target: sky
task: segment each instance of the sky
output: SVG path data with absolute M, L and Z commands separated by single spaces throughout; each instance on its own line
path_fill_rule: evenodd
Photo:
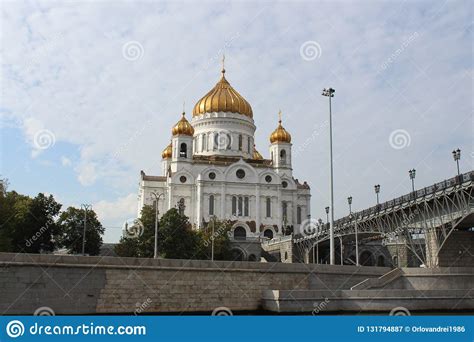
M 0 176 L 9 180 L 9 189 L 33 196 L 40 192 L 51 194 L 65 207 L 91 204 L 106 229 L 104 242 L 118 242 L 124 220 L 136 217 L 139 172 L 160 175 L 161 153 L 169 142 L 172 126 L 179 120 L 184 101 L 188 119 L 194 105 L 219 80 L 222 56 L 225 52 L 226 78 L 252 106 L 257 129 L 255 138 L 257 149 L 265 158 L 269 158 L 269 135 L 277 127 L 278 111 L 282 111 L 283 126 L 292 134 L 294 177 L 310 184 L 312 191 L 312 218 L 325 218 L 324 208 L 329 204 L 329 159 L 328 98 L 320 95 L 324 86 L 336 89 L 332 103 L 333 125 L 335 216 L 340 218 L 348 213 L 347 196 L 353 196 L 353 210 L 361 210 L 375 204 L 374 184 L 381 184 L 380 199 L 385 201 L 409 192 L 411 188 L 408 170 L 416 168 L 415 187 L 420 188 L 454 176 L 457 168 L 450 152 L 457 147 L 463 151 L 460 162 L 461 173 L 474 169 L 473 72 L 473 4 L 469 1 L 284 1 L 280 2 L 222 1 L 104 1 L 1 1 L 1 26 Z

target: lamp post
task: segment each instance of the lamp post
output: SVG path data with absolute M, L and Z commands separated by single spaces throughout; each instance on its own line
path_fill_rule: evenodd
M 327 219 L 326 224 L 330 223 L 329 222 L 329 209 L 330 209 L 329 207 L 325 207 L 326 217 Z
M 416 171 L 415 169 L 411 169 L 413 170 L 409 170 L 409 176 L 411 180 L 412 184 L 412 191 L 415 192 L 414 179 L 415 179 Z
M 335 264 L 334 236 L 334 205 L 333 182 L 333 166 L 332 131 L 332 117 L 331 98 L 334 97 L 335 89 L 328 87 L 330 88 L 323 88 L 322 95 L 329 98 L 329 132 L 330 142 L 329 146 L 330 160 L 330 208 L 331 212 L 330 227 L 330 264 L 333 265 Z
M 85 246 L 86 238 L 87 220 L 87 210 L 91 208 L 92 206 L 88 204 L 81 204 L 81 208 L 82 206 L 84 209 L 84 223 L 83 232 L 82 251 L 82 255 L 85 255 Z
M 214 237 L 215 225 L 215 216 L 213 215 L 211 219 L 212 221 L 212 225 L 211 242 L 211 259 L 213 262 L 214 258 L 214 241 L 215 235 Z
M 460 174 L 459 161 L 461 157 L 461 150 L 458 148 L 457 150 L 453 150 L 452 152 L 454 160 L 457 164 L 457 169 L 458 177 Z
M 152 192 L 151 194 L 155 199 L 155 225 L 154 244 L 154 259 L 157 259 L 158 257 L 158 219 L 159 211 L 158 209 L 159 199 L 165 194 L 161 193 L 159 194 L 155 192 Z
M 374 186 L 375 192 L 376 193 L 377 205 L 379 205 L 379 199 L 380 185 L 378 184 Z
M 349 207 L 349 213 L 351 216 L 352 212 L 351 207 L 352 203 L 352 196 L 348 197 L 347 199 Z

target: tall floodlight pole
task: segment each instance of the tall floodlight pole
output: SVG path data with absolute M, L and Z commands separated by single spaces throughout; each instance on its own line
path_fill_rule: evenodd
M 159 199 L 165 194 L 161 193 L 159 194 L 155 192 L 150 193 L 155 199 L 155 225 L 154 244 L 154 259 L 158 259 L 158 223 L 159 209 L 158 211 Z
M 376 192 L 377 205 L 379 205 L 379 199 L 380 185 L 378 184 L 374 186 L 375 194 Z
M 412 184 L 412 192 L 415 192 L 414 179 L 415 179 L 416 171 L 415 169 L 411 169 L 413 170 L 409 170 L 409 176 L 411 180 Z
M 334 236 L 334 204 L 333 181 L 333 159 L 332 136 L 332 117 L 331 98 L 334 97 L 335 89 L 328 87 L 330 88 L 323 88 L 322 95 L 329 98 L 329 134 L 330 142 L 329 146 L 330 162 L 330 209 L 331 213 L 330 226 L 330 264 L 333 265 L 335 264 Z
M 83 232 L 82 251 L 82 255 L 85 255 L 85 247 L 86 239 L 87 221 L 87 210 L 91 208 L 92 206 L 88 204 L 81 204 L 81 208 L 82 206 L 84 209 L 84 223 Z
M 457 150 L 453 150 L 452 152 L 453 156 L 454 159 L 457 164 L 457 169 L 458 177 L 460 174 L 459 161 L 461 157 L 461 150 L 458 148 Z

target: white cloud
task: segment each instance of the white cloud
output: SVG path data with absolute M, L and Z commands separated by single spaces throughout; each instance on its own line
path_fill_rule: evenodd
M 62 166 L 66 167 L 70 167 L 72 165 L 72 161 L 68 158 L 64 156 L 61 157 L 61 162 Z
M 115 201 L 108 201 L 102 200 L 93 204 L 92 206 L 102 224 L 106 229 L 104 240 L 108 242 L 111 241 L 118 241 L 121 235 L 121 229 L 122 225 L 127 219 L 136 217 L 137 211 L 137 193 L 131 193 L 126 196 L 117 198 Z

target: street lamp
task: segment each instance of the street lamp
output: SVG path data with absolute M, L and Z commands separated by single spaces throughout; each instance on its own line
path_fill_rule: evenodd
M 461 150 L 458 148 L 459 149 L 455 150 L 452 151 L 453 157 L 457 164 L 457 169 L 458 177 L 460 174 L 459 161 L 461 157 Z
M 330 264 L 333 265 L 335 264 L 334 236 L 334 211 L 333 176 L 333 162 L 332 139 L 332 117 L 331 98 L 334 97 L 335 89 L 328 87 L 330 88 L 323 88 L 322 95 L 329 98 L 329 135 L 330 141 L 329 147 L 330 151 L 330 208 L 331 212 L 330 229 Z
M 349 207 L 349 213 L 351 216 L 352 212 L 351 207 L 352 203 L 352 196 L 348 197 L 347 199 Z
M 325 210 L 327 219 L 326 224 L 330 223 L 329 222 L 329 208 L 330 210 L 329 206 L 324 208 L 326 209 Z
M 82 251 L 82 255 L 85 255 L 85 247 L 86 237 L 87 219 L 87 210 L 92 208 L 93 207 L 89 204 L 81 204 L 81 208 L 82 206 L 84 209 L 84 223 L 83 232 Z
M 374 186 L 375 191 L 377 200 L 377 205 L 379 205 L 379 199 L 380 185 L 378 184 Z
M 415 192 L 414 181 L 416 173 L 416 170 L 414 169 L 410 170 L 409 171 L 409 176 L 411 180 L 412 184 L 412 191 Z
M 158 218 L 159 212 L 158 208 L 159 200 L 165 194 L 161 193 L 159 194 L 155 192 L 152 192 L 151 194 L 155 199 L 155 227 L 154 246 L 154 259 L 157 259 L 158 257 Z

